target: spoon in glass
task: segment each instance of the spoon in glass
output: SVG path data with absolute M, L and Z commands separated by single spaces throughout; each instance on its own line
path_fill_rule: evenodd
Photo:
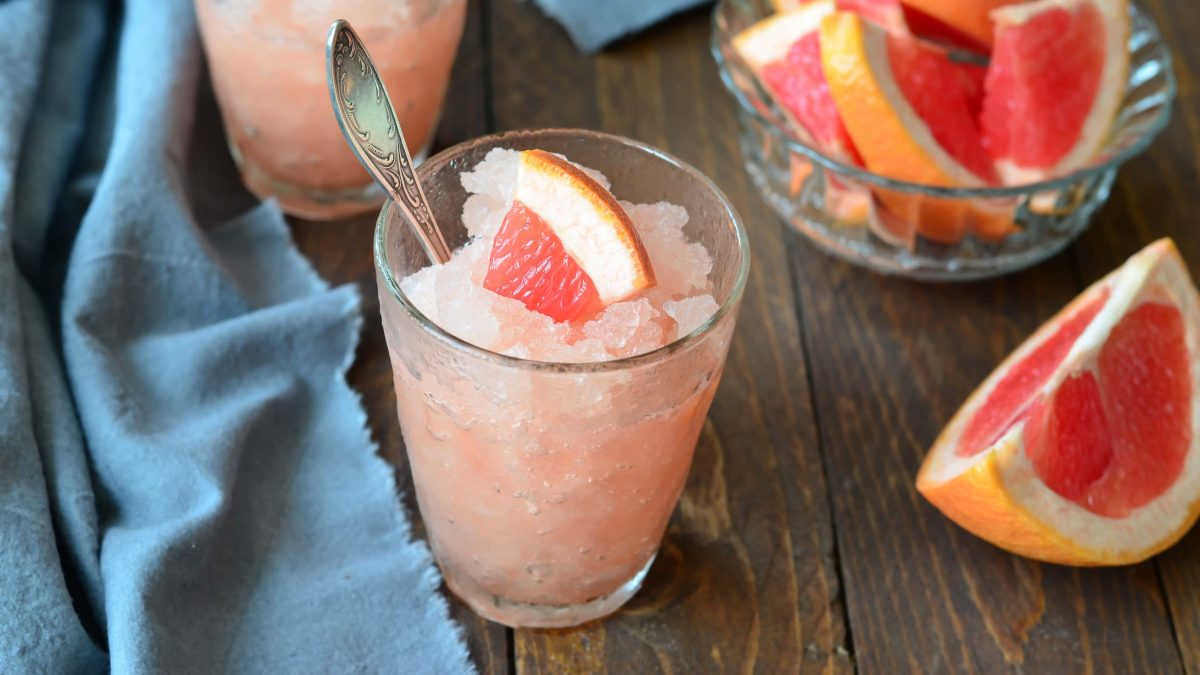
M 347 142 L 365 168 L 403 211 L 431 261 L 442 264 L 450 259 L 450 250 L 428 204 L 422 188 L 413 170 L 413 163 L 394 109 L 380 76 L 361 40 L 346 20 L 339 19 L 330 26 L 326 46 L 326 67 L 329 92 L 339 125 Z

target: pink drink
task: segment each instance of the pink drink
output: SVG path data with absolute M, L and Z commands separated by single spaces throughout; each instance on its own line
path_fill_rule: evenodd
M 196 0 L 197 15 L 211 74 L 230 143 L 247 186 L 259 197 L 275 196 L 287 212 L 313 218 L 334 218 L 379 207 L 384 197 L 344 142 L 332 111 L 325 75 L 325 38 L 334 19 L 347 18 L 366 44 L 383 77 L 412 152 L 423 154 L 431 141 L 445 95 L 451 66 L 462 34 L 466 0 Z
M 458 243 L 473 235 L 446 266 L 428 267 L 405 224 L 387 207 L 381 216 L 376 245 L 383 319 L 394 368 L 398 410 L 420 506 L 434 552 L 451 589 L 485 617 L 514 626 L 569 626 L 609 614 L 633 595 L 657 552 L 666 524 L 685 483 L 694 448 L 724 364 L 748 263 L 741 226 L 716 189 L 698 173 L 624 139 L 583 131 L 542 131 L 487 138 L 455 147 L 420 169 L 440 223 Z M 480 286 L 493 236 L 511 201 L 511 156 L 495 148 L 538 147 L 625 178 L 612 191 L 622 199 L 622 188 L 663 198 L 655 204 L 624 204 L 648 252 L 660 283 L 646 294 L 610 306 L 588 321 L 558 324 Z

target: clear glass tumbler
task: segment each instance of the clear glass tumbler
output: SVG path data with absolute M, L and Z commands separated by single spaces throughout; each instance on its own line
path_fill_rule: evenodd
M 459 340 L 428 320 L 399 289 L 399 280 L 429 263 L 400 211 L 387 203 L 379 216 L 374 246 L 383 325 L 392 361 L 399 416 L 418 499 L 432 549 L 450 589 L 484 617 L 510 626 L 551 627 L 575 625 L 612 613 L 636 592 L 658 550 L 667 522 L 684 486 L 700 431 L 723 369 L 749 267 L 747 236 L 737 213 L 710 180 L 691 167 L 648 146 L 615 136 L 580 130 L 517 131 L 478 139 L 450 148 L 425 162 L 417 172 L 452 247 L 467 239 L 460 220 L 466 195 L 458 176 L 476 165 L 492 148 L 545 149 L 607 174 L 618 198 L 638 203 L 673 202 L 689 210 L 688 237 L 705 245 L 713 258 L 712 280 L 719 311 L 691 334 L 650 353 L 615 361 L 575 364 L 534 362 L 494 353 Z
M 465 0 L 196 0 L 198 23 L 231 150 L 248 188 L 261 198 L 275 197 L 286 212 L 314 219 L 329 219 L 377 209 L 385 198 L 344 142 L 333 112 L 326 83 L 325 42 L 330 23 L 339 18 L 347 19 L 366 44 L 391 96 L 411 150 L 423 158 L 431 142 L 448 85 L 451 67 L 462 35 L 465 16 Z

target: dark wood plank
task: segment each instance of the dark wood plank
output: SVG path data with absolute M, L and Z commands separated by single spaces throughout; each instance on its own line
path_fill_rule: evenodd
M 641 593 L 611 618 L 569 631 L 516 631 L 515 653 L 518 672 L 847 672 L 851 669 L 824 482 L 817 456 L 805 367 L 791 299 L 781 229 L 752 190 L 736 159 L 731 110 L 707 51 L 709 25 L 706 11 L 694 12 L 625 41 L 590 61 L 577 53 L 561 31 L 526 3 L 494 3 L 492 64 L 498 129 L 558 125 L 594 127 L 638 138 L 672 151 L 710 175 L 729 193 L 752 228 L 754 266 L 730 360 L 699 445 L 689 481 L 659 557 Z
M 1197 228 L 1197 215 L 1200 211 L 1200 172 L 1195 161 L 1200 154 L 1200 98 L 1195 75 L 1200 67 L 1200 46 L 1194 38 L 1200 31 L 1200 17 L 1187 5 L 1165 0 L 1142 3 L 1155 18 L 1174 54 L 1179 93 L 1172 122 L 1148 152 L 1134 159 L 1122 169 L 1109 205 L 1074 249 L 1074 257 L 1085 282 L 1098 278 L 1148 243 L 1165 236 L 1172 237 L 1187 261 L 1194 279 L 1200 279 L 1200 232 Z M 1184 668 L 1193 675 L 1200 674 L 1200 530 L 1194 530 L 1177 545 L 1155 559 L 1170 612 Z
M 424 538 L 424 528 L 416 503 L 402 437 L 395 412 L 395 397 L 389 359 L 379 317 L 379 306 L 372 255 L 372 237 L 376 215 L 367 214 L 334 222 L 314 222 L 292 219 L 293 235 L 298 246 L 313 263 L 318 273 L 332 284 L 356 283 L 362 293 L 364 325 L 355 361 L 348 375 L 349 382 L 362 397 L 373 439 L 380 445 L 380 454 L 396 467 L 397 485 L 416 537 Z M 435 139 L 433 151 L 485 133 L 487 129 L 486 66 L 483 49 L 483 0 L 468 0 L 468 14 L 462 44 L 456 59 L 443 115 Z M 450 602 L 452 616 L 463 626 L 473 661 L 481 673 L 505 673 L 509 671 L 508 633 L 506 628 L 479 618 L 449 592 L 444 592 Z
M 488 44 L 495 131 L 514 129 L 565 127 L 598 128 L 599 110 L 595 94 L 596 70 L 600 56 L 595 60 L 584 57 L 575 50 L 565 32 L 530 3 L 516 3 L 503 0 L 493 0 L 489 5 Z

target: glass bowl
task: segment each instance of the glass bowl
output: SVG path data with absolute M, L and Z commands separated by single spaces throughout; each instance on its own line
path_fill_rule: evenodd
M 929 280 L 970 280 L 997 276 L 1033 265 L 1059 252 L 1086 228 L 1095 212 L 1107 201 L 1119 165 L 1144 150 L 1168 122 L 1177 89 L 1169 51 L 1152 19 L 1131 4 L 1130 59 L 1127 89 L 1112 132 L 1104 148 L 1088 165 L 1066 176 L 1027 185 L 978 188 L 951 188 L 897 181 L 838 161 L 805 143 L 788 125 L 782 112 L 732 46 L 732 37 L 773 11 L 768 0 L 719 0 L 714 11 L 712 49 L 724 84 L 738 102 L 739 137 L 747 171 L 767 201 L 788 223 L 827 253 L 880 272 Z M 1019 230 L 997 241 L 968 233 L 955 243 L 941 243 L 920 234 L 911 234 L 916 220 L 928 219 L 926 213 L 943 222 L 972 220 L 983 223 L 1015 223 Z M 889 203 L 906 205 L 903 217 L 872 196 L 885 195 Z

